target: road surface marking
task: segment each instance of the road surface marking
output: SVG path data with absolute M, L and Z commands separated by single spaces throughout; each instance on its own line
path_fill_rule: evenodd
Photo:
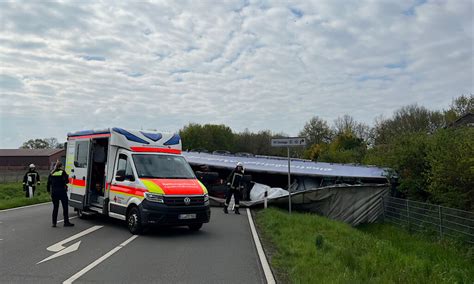
M 57 252 L 66 248 L 63 245 L 76 239 L 93 232 L 103 227 L 104 226 L 94 226 L 81 232 L 66 239 L 48 247 L 47 249 L 48 251 Z
M 276 283 L 264 252 L 259 238 L 254 225 L 250 210 L 251 209 L 247 208 L 247 214 L 252 234 L 255 244 L 259 257 L 262 267 L 264 271 L 265 277 L 268 284 L 274 284 Z
M 74 217 L 70 217 L 69 220 L 74 219 L 79 217 L 77 216 L 72 216 Z M 58 223 L 62 222 L 65 220 L 63 219 L 58 221 L 56 222 Z
M 39 262 L 36 264 L 39 264 L 50 260 L 75 251 L 78 250 L 78 249 L 81 242 L 80 240 L 72 245 L 54 254 Z
M 10 211 L 21 209 L 23 209 L 33 207 L 44 205 L 52 202 L 50 201 L 46 202 L 45 202 L 37 204 L 32 205 L 24 206 L 13 208 L 0 210 L 0 213 Z
M 86 273 L 92 269 L 111 256 L 119 250 L 124 247 L 138 237 L 138 235 L 134 235 L 128 239 L 107 253 L 90 264 L 63 282 L 63 284 L 68 284 L 72 283 Z
M 40 264 L 42 263 L 61 256 L 75 251 L 79 248 L 81 241 L 75 243 L 67 247 L 64 247 L 63 245 L 76 239 L 93 232 L 103 227 L 104 226 L 94 226 L 81 232 L 66 239 L 48 247 L 47 250 L 49 251 L 56 252 L 56 253 L 42 260 L 35 264 Z

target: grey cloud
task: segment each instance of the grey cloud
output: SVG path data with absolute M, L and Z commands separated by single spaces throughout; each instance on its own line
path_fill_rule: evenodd
M 0 74 L 0 91 L 3 92 L 16 91 L 20 91 L 23 89 L 24 85 L 21 79 L 15 76 L 8 75 L 4 74 Z
M 87 20 L 90 13 L 78 6 L 73 4 L 48 2 L 35 3 L 6 3 L 4 2 L 0 4 L 2 9 L 2 20 L 0 23 L 0 30 L 8 31 L 23 35 L 27 34 L 36 35 L 44 35 L 50 33 L 59 33 L 64 30 L 77 29 L 82 29 L 88 26 Z
M 106 58 L 102 56 L 94 55 L 83 55 L 85 56 L 81 56 L 81 58 L 87 61 L 106 61 Z

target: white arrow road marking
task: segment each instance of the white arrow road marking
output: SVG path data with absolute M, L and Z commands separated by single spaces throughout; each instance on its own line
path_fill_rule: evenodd
M 78 250 L 81 241 L 79 241 L 52 255 L 41 261 L 36 264 L 39 264 L 48 261 L 57 257 L 59 257 L 68 253 Z
M 94 226 L 81 232 L 66 239 L 48 247 L 47 249 L 48 251 L 57 252 L 66 248 L 63 245 L 76 239 L 93 232 L 103 227 L 104 226 Z
M 56 252 L 56 253 L 52 255 L 37 263 L 38 264 L 48 261 L 55 258 L 75 251 L 78 250 L 81 241 L 79 241 L 73 244 L 68 247 L 64 247 L 63 245 L 76 239 L 93 232 L 103 227 L 104 226 L 94 226 L 92 227 L 72 236 L 66 239 L 48 247 L 47 250 L 49 251 Z

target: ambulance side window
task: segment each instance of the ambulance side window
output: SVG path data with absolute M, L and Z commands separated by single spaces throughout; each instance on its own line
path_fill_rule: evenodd
M 76 143 L 76 148 L 74 158 L 74 165 L 79 168 L 86 168 L 87 166 L 88 147 L 89 143 L 88 141 L 79 141 L 77 142 Z
M 115 179 L 118 181 L 123 181 L 125 180 L 134 181 L 135 179 L 132 168 L 127 156 L 123 154 L 120 154 L 119 156 L 117 170 Z

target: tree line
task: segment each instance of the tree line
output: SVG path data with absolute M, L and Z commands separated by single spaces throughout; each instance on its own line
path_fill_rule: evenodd
M 399 192 L 401 196 L 415 200 L 432 202 L 441 205 L 474 211 L 474 127 L 450 127 L 452 123 L 467 113 L 474 113 L 474 95 L 456 97 L 447 108 L 442 110 L 431 110 L 419 105 L 409 105 L 396 110 L 390 118 L 377 117 L 373 127 L 357 121 L 349 115 L 344 115 L 338 118 L 331 124 L 317 116 L 312 117 L 299 132 L 299 136 L 307 137 L 307 148 L 292 150 L 292 156 L 320 162 L 363 164 L 390 168 L 399 178 Z M 272 133 L 269 129 L 254 133 L 247 130 L 235 134 L 229 126 L 223 125 L 190 123 L 182 128 L 180 132 L 185 150 L 206 150 L 211 152 L 217 150 L 226 150 L 232 152 L 243 152 L 262 155 L 286 156 L 286 149 L 270 147 L 270 139 L 288 136 L 283 133 Z

